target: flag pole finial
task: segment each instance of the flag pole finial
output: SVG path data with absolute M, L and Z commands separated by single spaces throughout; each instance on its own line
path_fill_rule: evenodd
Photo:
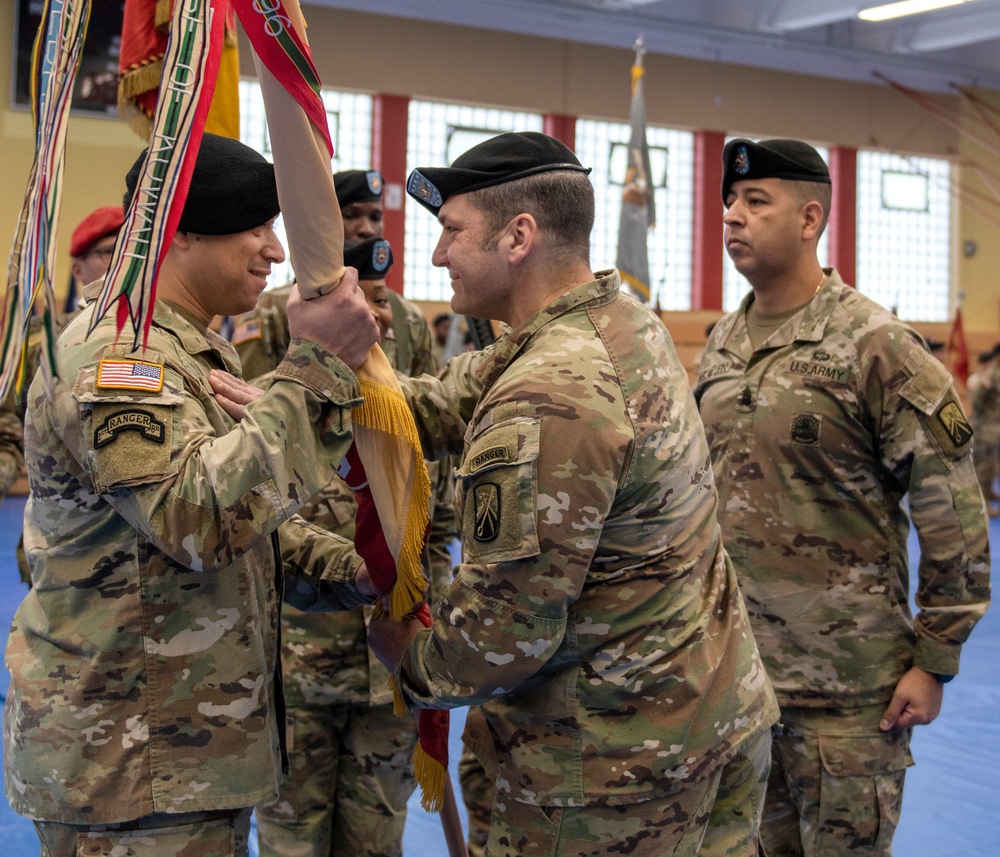
M 640 32 L 634 44 L 635 58 L 635 64 L 641 66 L 643 62 L 643 58 L 645 53 L 644 42 L 643 36 Z

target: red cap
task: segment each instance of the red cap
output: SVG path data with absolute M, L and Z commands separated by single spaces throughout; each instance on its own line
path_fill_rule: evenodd
M 94 243 L 107 236 L 118 232 L 124 221 L 124 214 L 121 205 L 101 207 L 93 211 L 76 227 L 71 236 L 70 255 L 75 258 L 83 255 Z

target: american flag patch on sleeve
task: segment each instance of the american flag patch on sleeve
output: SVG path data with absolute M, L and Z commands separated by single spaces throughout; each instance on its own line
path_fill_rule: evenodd
M 159 392 L 163 385 L 163 364 L 126 360 L 100 360 L 96 386 L 100 389 L 115 389 Z
M 263 336 L 260 319 L 252 319 L 240 323 L 235 329 L 231 338 L 232 345 L 236 346 L 246 341 L 257 339 L 261 339 Z

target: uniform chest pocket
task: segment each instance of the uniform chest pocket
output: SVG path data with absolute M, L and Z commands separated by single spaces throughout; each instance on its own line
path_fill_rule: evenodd
M 467 562 L 495 562 L 534 556 L 539 553 L 537 530 L 537 462 L 539 451 L 540 423 L 536 420 L 520 418 L 492 426 L 472 440 L 462 464 L 456 471 L 458 495 L 456 499 L 462 514 L 463 553 Z

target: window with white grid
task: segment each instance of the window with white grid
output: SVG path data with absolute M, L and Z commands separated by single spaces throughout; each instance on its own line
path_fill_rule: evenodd
M 646 132 L 657 225 L 648 232 L 647 241 L 651 303 L 665 310 L 689 310 L 691 305 L 693 194 L 693 133 L 649 125 Z M 591 238 L 591 260 L 594 271 L 615 267 L 616 263 L 622 195 L 631 131 L 627 123 L 579 119 L 576 124 L 576 153 L 582 164 L 593 168 L 590 177 L 595 190 L 596 216 Z
M 857 287 L 859 291 L 910 321 L 946 321 L 950 318 L 952 213 L 951 204 L 951 164 L 945 159 L 906 157 L 875 151 L 859 151 L 857 161 Z
M 723 274 L 723 311 L 728 312 L 737 309 L 741 300 L 751 289 L 749 282 L 737 271 L 723 246 L 722 251 L 724 257 Z M 822 266 L 828 266 L 829 246 L 828 231 L 824 231 L 820 238 L 817 249 L 817 256 Z M 825 147 L 813 145 L 825 161 L 829 164 L 829 150 Z
M 408 113 L 407 173 L 419 167 L 449 166 L 460 155 L 473 146 L 500 133 L 511 131 L 542 131 L 544 119 L 538 114 L 454 104 L 411 100 Z M 409 199 L 406 206 L 404 252 L 405 276 L 404 293 L 408 298 L 418 300 L 451 301 L 452 291 L 446 270 L 433 267 L 431 257 L 440 235 L 440 224 L 426 209 Z
M 323 88 L 321 93 L 326 109 L 328 125 L 334 148 L 331 171 L 335 172 L 346 169 L 369 169 L 371 164 L 372 118 L 372 100 L 370 96 Z M 242 142 L 260 152 L 269 160 L 273 160 L 270 145 L 263 102 L 258 82 L 245 80 L 240 82 L 240 134 Z M 268 288 L 288 283 L 293 277 L 290 261 L 286 258 L 284 264 L 272 266 Z M 287 252 L 287 240 L 280 215 L 275 228 Z

